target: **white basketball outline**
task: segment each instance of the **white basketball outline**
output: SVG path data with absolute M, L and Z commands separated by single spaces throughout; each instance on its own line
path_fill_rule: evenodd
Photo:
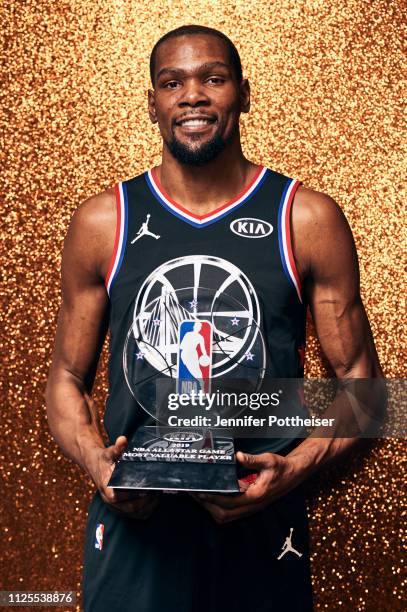
M 220 287 L 215 291 L 210 312 L 213 313 L 216 301 L 232 282 L 238 282 L 239 286 L 246 298 L 248 309 L 241 305 L 244 310 L 240 316 L 248 319 L 249 323 L 244 337 L 240 342 L 240 348 L 235 351 L 234 356 L 242 351 L 242 355 L 234 364 L 233 361 L 226 370 L 218 371 L 225 363 L 230 363 L 230 358 L 227 356 L 214 365 L 212 377 L 221 376 L 231 371 L 241 362 L 252 347 L 260 329 L 260 309 L 258 299 L 252 284 L 245 274 L 237 266 L 226 260 L 218 257 L 206 255 L 191 255 L 172 259 L 162 264 L 145 279 L 137 295 L 135 302 L 132 328 L 138 329 L 137 320 L 141 313 L 146 312 L 148 307 L 161 298 L 155 298 L 147 304 L 151 288 L 157 283 L 168 289 L 168 296 L 175 295 L 179 292 L 192 288 L 193 301 L 197 301 L 199 290 L 214 291 L 198 285 L 202 265 L 211 265 L 229 274 Z M 176 289 L 165 275 L 178 267 L 192 265 L 194 269 L 194 287 L 183 287 Z M 188 320 L 201 320 L 199 316 L 208 316 L 203 313 L 196 313 L 196 307 L 193 312 L 188 312 Z M 242 348 L 251 332 L 253 322 L 255 327 L 253 337 L 248 347 L 243 351 Z M 151 354 L 147 353 L 146 357 L 151 366 L 160 371 L 154 364 Z M 261 334 L 263 349 L 263 370 L 265 366 L 265 351 L 264 340 Z M 218 335 L 222 334 L 216 327 L 212 320 L 213 329 Z M 134 333 L 134 337 L 138 342 L 138 334 Z M 171 367 L 177 366 L 171 360 Z M 238 299 L 232 298 L 239 305 Z M 167 355 L 163 358 L 167 363 Z M 141 337 L 140 341 L 146 343 Z M 140 326 L 141 336 L 143 331 Z

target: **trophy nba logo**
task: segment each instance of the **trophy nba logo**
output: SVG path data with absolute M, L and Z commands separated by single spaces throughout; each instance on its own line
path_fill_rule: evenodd
M 101 550 L 102 550 L 103 544 L 104 525 L 102 524 L 97 524 L 96 528 L 95 537 L 95 548 Z
M 197 393 L 201 390 L 205 393 L 209 392 L 210 384 L 212 357 L 212 324 L 208 321 L 200 321 L 187 320 L 181 322 L 179 326 L 178 370 L 177 374 L 178 382 L 178 394 L 184 393 L 189 394 L 193 391 Z

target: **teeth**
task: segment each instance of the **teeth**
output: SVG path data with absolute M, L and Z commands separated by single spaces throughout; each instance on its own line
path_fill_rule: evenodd
M 211 121 L 208 119 L 189 119 L 191 120 L 186 120 L 181 122 L 181 125 L 188 126 L 200 126 L 209 124 Z

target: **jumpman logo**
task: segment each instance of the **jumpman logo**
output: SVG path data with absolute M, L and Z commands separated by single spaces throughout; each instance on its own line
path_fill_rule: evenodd
M 156 239 L 160 239 L 160 236 L 153 233 L 149 231 L 148 226 L 149 221 L 150 217 L 150 214 L 147 214 L 146 221 L 142 223 L 141 227 L 140 228 L 137 233 L 136 237 L 131 241 L 131 244 L 135 243 L 137 240 L 143 236 L 150 236 Z
M 291 542 L 293 530 L 293 528 L 290 528 L 290 535 L 286 538 L 284 543 L 282 547 L 282 551 L 280 555 L 277 558 L 279 561 L 286 553 L 291 552 L 295 553 L 298 557 L 302 557 L 302 553 L 298 552 L 292 545 Z

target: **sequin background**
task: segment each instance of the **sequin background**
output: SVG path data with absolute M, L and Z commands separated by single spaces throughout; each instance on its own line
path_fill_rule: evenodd
M 43 0 L 5 1 L 1 15 L 2 47 L 2 170 L 0 176 L 3 206 L 1 317 L 2 321 L 1 416 L 1 546 L 0 589 L 79 590 L 86 509 L 93 487 L 84 475 L 61 455 L 47 428 L 43 396 L 60 298 L 60 252 L 70 218 L 79 202 L 119 180 L 139 173 L 160 160 L 160 141 L 157 129 L 150 126 L 146 111 L 149 52 L 157 38 L 172 27 L 191 22 L 214 26 L 226 32 L 237 43 L 253 94 L 253 111 L 243 118 L 243 143 L 248 156 L 330 194 L 341 204 L 354 232 L 360 259 L 362 293 L 386 376 L 402 377 L 402 291 L 403 219 L 401 131 L 403 5 L 402 1 L 324 0 L 171 1 L 94 0 L 47 2 Z M 308 484 L 315 610 L 402 610 L 402 475 L 404 441 L 388 440 L 374 443 L 367 453 L 319 475 Z M 327 373 L 311 326 L 306 371 L 311 377 Z M 95 395 L 102 407 L 106 387 L 104 351 Z

